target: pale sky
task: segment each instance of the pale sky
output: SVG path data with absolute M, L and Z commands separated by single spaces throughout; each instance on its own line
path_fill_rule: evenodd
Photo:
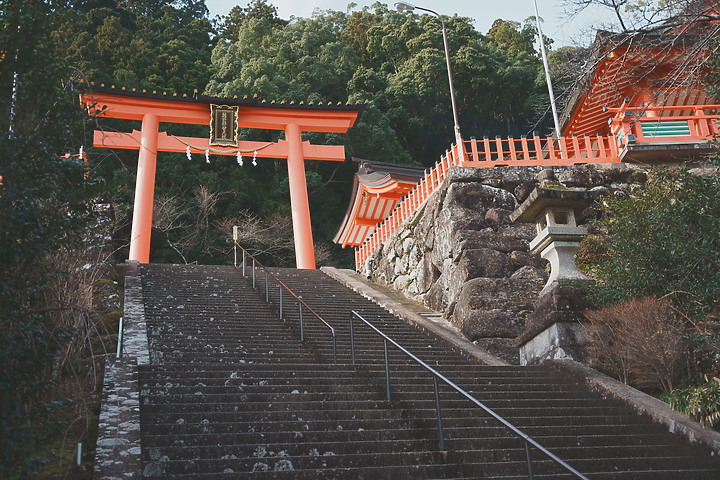
M 498 18 L 523 22 L 527 17 L 534 16 L 533 0 L 425 0 L 411 2 L 418 6 L 433 10 L 441 14 L 451 16 L 455 14 L 474 19 L 476 29 L 483 33 L 487 32 L 494 20 Z M 594 39 L 594 27 L 608 22 L 611 18 L 607 12 L 598 9 L 586 12 L 575 18 L 567 18 L 561 0 L 537 0 L 539 15 L 544 21 L 541 28 L 546 36 L 555 39 L 555 46 L 570 45 L 588 45 Z M 292 16 L 310 18 L 314 9 L 346 11 L 350 0 L 267 0 L 276 6 L 280 17 L 288 19 Z M 205 0 L 212 16 L 226 14 L 235 4 L 245 8 L 250 0 Z M 377 0 L 356 0 L 357 9 L 372 5 Z M 395 0 L 381 1 L 392 7 Z

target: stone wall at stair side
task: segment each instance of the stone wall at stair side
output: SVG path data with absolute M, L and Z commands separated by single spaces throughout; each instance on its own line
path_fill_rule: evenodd
M 524 320 L 531 311 L 548 275 L 544 259 L 529 252 L 528 244 L 536 234 L 535 224 L 511 224 L 508 216 L 535 188 L 541 167 L 500 167 L 483 169 L 452 167 L 443 184 L 413 216 L 374 254 L 363 273 L 376 282 L 387 285 L 439 312 L 469 339 L 498 355 L 515 355 L 513 340 L 524 330 Z M 600 190 L 605 194 L 627 190 L 632 184 L 645 182 L 644 171 L 622 166 L 605 167 L 585 165 L 568 167 L 554 167 L 554 173 L 560 185 Z

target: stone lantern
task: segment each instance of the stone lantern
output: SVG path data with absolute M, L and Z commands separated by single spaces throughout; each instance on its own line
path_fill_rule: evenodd
M 577 216 L 596 198 L 597 192 L 546 185 L 535 189 L 530 195 L 510 216 L 512 221 L 518 223 L 536 223 L 537 235 L 530 243 L 530 249 L 550 262 L 551 272 L 547 282 L 534 306 L 534 310 L 526 319 L 524 332 L 515 340 L 519 348 L 521 364 L 538 363 L 548 359 L 571 359 L 582 361 L 584 356 L 581 312 L 589 307 L 582 292 L 576 288 L 578 282 L 592 282 L 575 265 L 574 254 L 578 249 L 582 238 L 588 234 L 587 228 L 577 226 Z
M 513 213 L 510 218 L 515 223 L 536 223 L 537 235 L 530 243 L 530 250 L 534 253 L 538 253 L 550 263 L 551 272 L 546 285 L 540 295 L 547 293 L 555 282 L 562 281 L 591 281 L 577 269 L 574 259 L 574 254 L 578 250 L 581 239 L 589 233 L 587 227 L 577 227 L 576 216 L 594 200 L 595 193 L 584 190 L 579 190 L 544 188 L 536 188 L 530 195 Z

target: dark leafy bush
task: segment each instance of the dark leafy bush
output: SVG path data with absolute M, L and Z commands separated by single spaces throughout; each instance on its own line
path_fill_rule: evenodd
M 685 414 L 695 419 L 705 426 L 715 427 L 720 426 L 720 378 L 714 377 L 702 385 L 691 387 L 684 389 L 678 389 L 662 397 L 672 408 Z

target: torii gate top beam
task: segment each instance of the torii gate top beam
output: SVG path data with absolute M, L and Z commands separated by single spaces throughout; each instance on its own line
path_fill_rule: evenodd
M 208 125 L 210 120 L 209 105 L 215 103 L 240 107 L 238 114 L 238 126 L 242 128 L 253 128 L 277 130 L 285 130 L 287 125 L 298 125 L 303 132 L 317 132 L 345 133 L 357 120 L 360 111 L 366 108 L 366 104 L 295 104 L 267 102 L 251 99 L 222 98 L 200 95 L 185 97 L 150 94 L 93 86 L 91 91 L 81 93 L 81 100 L 87 107 L 90 114 L 102 117 L 141 121 L 145 115 L 154 114 L 161 123 L 174 123 Z

